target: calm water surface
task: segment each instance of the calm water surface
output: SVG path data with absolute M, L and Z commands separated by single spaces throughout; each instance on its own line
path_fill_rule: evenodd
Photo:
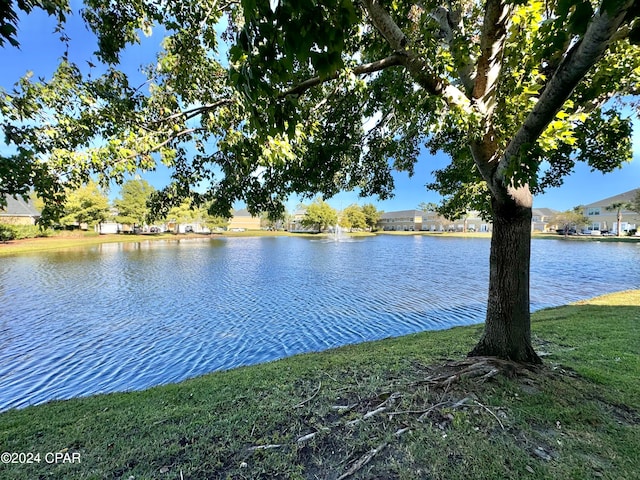
M 290 237 L 206 239 L 115 244 L 0 259 L 0 410 L 95 393 L 138 389 L 177 381 L 208 372 L 280 358 L 299 353 L 420 331 L 483 322 L 487 290 L 489 239 L 378 236 L 343 243 Z M 632 244 L 539 240 L 533 242 L 531 290 L 533 310 L 614 291 L 640 287 L 640 245 Z

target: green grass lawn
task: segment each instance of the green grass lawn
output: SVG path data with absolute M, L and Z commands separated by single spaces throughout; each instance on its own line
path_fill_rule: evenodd
M 39 454 L 40 462 L 0 464 L 0 478 L 15 479 L 297 479 L 381 478 L 388 479 L 637 479 L 640 465 L 640 291 L 631 291 L 535 313 L 533 324 L 534 344 L 545 360 L 544 366 L 532 370 L 486 359 L 466 360 L 465 355 L 480 335 L 481 326 L 457 328 L 356 345 L 203 376 L 184 382 L 137 392 L 104 395 L 58 402 L 0 414 L 0 451 Z

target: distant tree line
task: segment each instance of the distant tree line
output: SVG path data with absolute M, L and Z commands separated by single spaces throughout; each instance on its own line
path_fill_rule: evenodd
M 303 226 L 317 229 L 318 233 L 330 227 L 337 225 L 349 231 L 360 230 L 367 230 L 372 231 L 376 229 L 376 225 L 382 213 L 372 204 L 368 204 L 361 206 L 354 204 L 350 205 L 340 212 L 333 208 L 320 197 L 307 206 L 301 204 L 300 207 L 306 211 L 301 223 Z

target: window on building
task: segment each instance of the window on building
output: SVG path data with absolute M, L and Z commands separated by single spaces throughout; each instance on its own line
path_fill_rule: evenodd
M 601 214 L 601 210 L 600 207 L 591 207 L 593 208 L 589 208 L 587 212 L 587 215 L 591 216 L 594 215 L 599 215 Z

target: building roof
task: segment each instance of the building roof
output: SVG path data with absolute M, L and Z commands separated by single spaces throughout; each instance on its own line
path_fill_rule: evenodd
M 404 217 L 408 216 L 413 217 L 417 216 L 421 216 L 425 213 L 421 210 L 403 210 L 399 211 L 383 212 L 380 218 L 389 218 Z
M 606 198 L 584 206 L 584 208 L 608 206 L 615 203 L 625 203 L 630 202 L 633 200 L 640 190 L 639 188 L 610 197 Z
M 239 209 L 234 211 L 232 215 L 234 217 L 253 217 L 248 211 L 246 208 L 242 208 L 244 209 Z
M 16 199 L 8 194 L 5 198 L 7 204 L 5 208 L 0 208 L 0 216 L 11 217 L 40 217 L 40 212 L 36 209 L 31 200 L 25 201 L 22 197 L 18 196 Z
M 539 216 L 550 217 L 555 215 L 558 213 L 556 210 L 548 208 L 534 208 L 533 207 L 532 212 L 534 216 Z

